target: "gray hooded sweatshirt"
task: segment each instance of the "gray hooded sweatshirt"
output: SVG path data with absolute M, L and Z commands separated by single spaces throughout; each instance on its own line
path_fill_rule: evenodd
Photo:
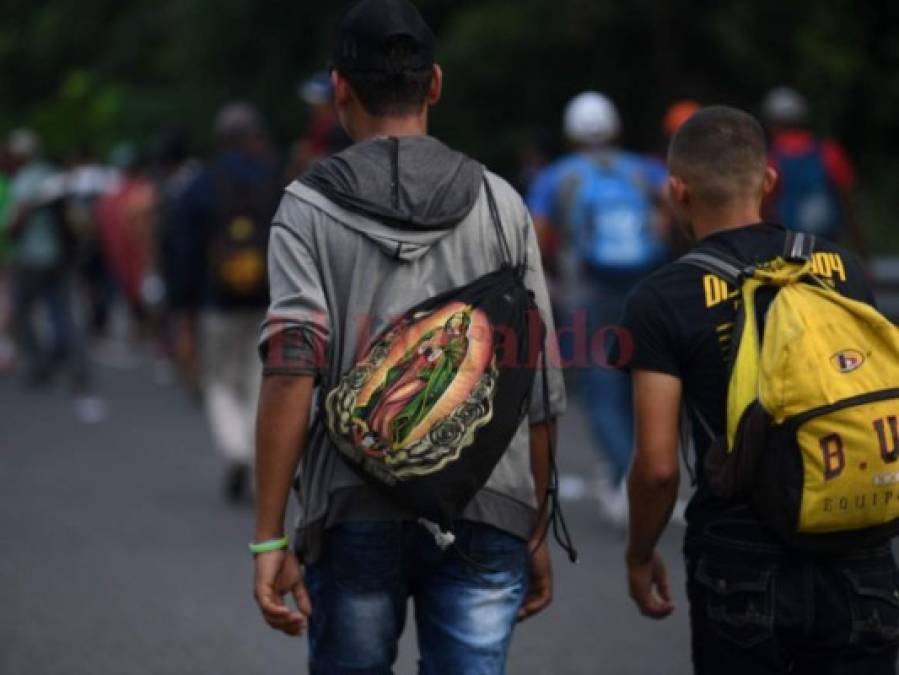
M 320 164 L 288 187 L 273 222 L 269 248 L 271 303 L 259 342 L 267 373 L 315 375 L 320 397 L 364 354 L 374 338 L 414 305 L 437 294 L 466 284 L 500 267 L 504 256 L 490 214 L 483 182 L 486 178 L 494 193 L 503 230 L 515 262 L 526 264 L 525 285 L 533 291 L 548 332 L 549 363 L 558 363 L 554 328 L 533 226 L 520 196 L 504 181 L 475 162 L 428 136 L 372 139 L 357 144 Z M 410 519 L 353 471 L 332 444 L 316 413 L 295 485 L 299 506 L 296 548 L 307 563 L 317 559 L 325 529 L 340 522 Z M 489 524 L 526 540 L 535 528 L 536 502 L 530 464 L 528 426 L 546 419 L 541 375 L 538 371 L 530 411 L 489 480 L 464 511 L 463 519 Z M 560 370 L 549 368 L 549 417 L 559 416 L 565 409 L 565 390 Z

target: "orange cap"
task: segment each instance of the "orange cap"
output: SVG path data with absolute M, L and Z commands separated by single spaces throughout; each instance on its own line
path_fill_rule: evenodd
M 667 137 L 671 137 L 693 114 L 701 108 L 700 104 L 692 100 L 679 100 L 671 105 L 668 109 L 663 120 L 663 129 Z

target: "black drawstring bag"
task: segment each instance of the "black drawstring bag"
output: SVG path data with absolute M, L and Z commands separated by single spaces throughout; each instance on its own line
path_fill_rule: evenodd
M 467 504 L 486 483 L 528 411 L 536 371 L 542 358 L 544 373 L 544 404 L 549 415 L 544 353 L 546 332 L 532 293 L 523 284 L 525 264 L 513 265 L 490 186 L 484 181 L 489 207 L 503 254 L 503 262 L 497 270 L 414 306 L 375 339 L 368 351 L 328 393 L 325 402 L 325 423 L 332 441 L 353 467 L 396 503 L 414 515 L 444 549 L 454 544 L 453 523 Z M 572 559 L 576 557 L 561 518 L 555 488 L 557 480 L 554 460 L 549 518 L 557 532 L 560 519 L 566 540 L 563 544 Z

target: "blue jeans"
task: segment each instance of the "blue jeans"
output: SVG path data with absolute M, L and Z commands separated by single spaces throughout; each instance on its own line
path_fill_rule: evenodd
M 414 601 L 421 675 L 499 675 L 505 672 L 505 663 L 517 613 L 527 591 L 527 542 L 485 525 L 460 521 L 455 530 L 458 546 L 470 560 L 491 569 L 485 570 L 466 562 L 452 549 L 442 554 L 425 528 L 411 522 L 361 522 L 341 524 L 326 531 L 322 559 L 306 567 L 306 580 L 313 608 L 309 631 L 310 671 L 313 675 L 378 675 L 391 672 L 397 653 L 397 645 L 405 624 L 408 598 Z
M 608 466 L 611 480 L 616 484 L 623 480 L 629 468 L 633 445 L 633 423 L 632 388 L 630 376 L 606 363 L 597 363 L 597 354 L 592 354 L 591 361 L 577 371 L 578 395 L 586 413 L 589 430 L 597 448 L 601 449 Z M 620 323 L 626 297 L 635 282 L 630 280 L 613 283 L 590 280 L 590 303 L 586 308 L 588 344 L 598 348 L 597 337 L 604 330 L 606 351 L 614 336 L 611 329 Z
M 720 535 L 689 537 L 686 545 L 693 662 L 696 675 L 827 675 L 891 675 L 895 673 L 899 632 L 899 574 L 889 546 L 848 552 L 838 557 L 816 559 L 772 545 L 728 540 Z

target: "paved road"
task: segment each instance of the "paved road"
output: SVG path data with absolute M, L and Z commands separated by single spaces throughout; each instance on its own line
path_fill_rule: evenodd
M 147 366 L 128 370 L 101 370 L 102 388 L 110 403 L 110 419 L 93 427 L 76 423 L 66 392 L 24 393 L 11 377 L 0 375 L 0 640 L 0 675 L 104 675 L 159 674 L 238 675 L 305 673 L 305 642 L 271 632 L 259 619 L 251 599 L 251 564 L 245 546 L 251 531 L 250 509 L 224 507 L 218 492 L 221 469 L 198 411 L 177 388 L 154 386 Z M 624 584 L 621 537 L 598 524 L 592 501 L 569 501 L 566 512 L 582 554 L 582 564 L 573 566 L 556 554 L 557 590 L 554 607 L 521 627 L 513 642 L 509 671 L 512 675 L 549 674 L 676 675 L 689 672 L 688 636 L 678 529 L 669 533 L 662 546 L 671 568 L 678 606 L 675 616 L 661 624 L 642 619 L 629 603 Z M 590 479 L 594 467 L 579 414 L 568 415 L 562 429 L 562 471 Z M 397 674 L 415 673 L 414 636 L 410 633 L 403 642 Z

